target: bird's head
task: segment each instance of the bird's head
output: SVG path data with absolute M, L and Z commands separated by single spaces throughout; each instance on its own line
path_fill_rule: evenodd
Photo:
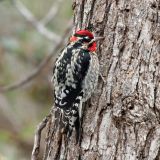
M 82 46 L 92 52 L 95 52 L 96 50 L 96 41 L 104 38 L 102 37 L 94 37 L 92 33 L 90 31 L 86 30 L 80 30 L 76 32 L 75 33 L 72 37 L 71 35 L 70 42 L 73 43 L 77 43 L 77 42 L 82 44 Z

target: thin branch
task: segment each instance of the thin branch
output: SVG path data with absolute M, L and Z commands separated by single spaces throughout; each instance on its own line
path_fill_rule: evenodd
M 40 146 L 41 136 L 42 130 L 46 127 L 47 123 L 51 117 L 51 114 L 50 114 L 44 118 L 37 127 L 36 134 L 35 132 L 34 144 L 31 157 L 31 160 L 38 160 L 38 158 L 40 150 Z
M 23 79 L 10 85 L 6 86 L 0 88 L 0 92 L 4 92 L 14 90 L 19 88 L 23 86 L 29 82 L 37 76 L 48 63 L 51 59 L 55 53 L 57 53 L 64 43 L 65 41 L 65 37 L 67 37 L 69 32 L 70 32 L 72 27 L 71 28 L 71 23 L 70 21 L 69 25 L 66 30 L 64 34 L 61 38 L 59 42 L 55 45 L 51 51 L 43 61 L 42 59 L 42 61 L 37 68 L 36 68 L 27 76 Z
M 39 32 L 40 33 L 48 39 L 52 41 L 56 41 L 55 42 L 60 40 L 60 37 L 58 35 L 51 31 L 46 28 L 43 24 L 36 20 L 36 19 L 33 14 L 29 11 L 23 3 L 18 0 L 12 0 L 13 2 L 13 3 L 17 9 L 23 16 L 26 20 L 32 24 Z
M 61 3 L 65 0 L 57 0 L 55 5 L 55 3 L 54 2 L 51 8 L 44 18 L 39 22 L 44 25 L 45 25 L 49 23 L 49 22 L 55 18 L 58 12 L 60 7 L 61 7 Z

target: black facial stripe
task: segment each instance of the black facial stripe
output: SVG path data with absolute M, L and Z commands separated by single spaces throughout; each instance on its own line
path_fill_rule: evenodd
M 79 41 L 86 42 L 90 42 L 92 40 L 90 39 L 86 39 L 84 38 Z

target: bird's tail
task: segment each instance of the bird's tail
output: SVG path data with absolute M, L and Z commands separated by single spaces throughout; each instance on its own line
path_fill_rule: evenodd
M 65 109 L 65 110 L 58 107 L 55 108 L 55 130 L 57 130 L 59 126 L 60 131 L 66 134 L 68 140 L 69 140 L 72 134 L 74 128 L 75 128 L 76 134 L 76 142 L 78 143 L 79 140 L 81 135 L 81 126 L 82 110 L 82 100 L 83 94 L 80 94 L 76 99 L 74 103 L 70 109 Z
M 71 118 L 70 116 L 69 123 L 69 133 L 72 133 L 74 127 L 75 127 L 76 135 L 76 142 L 78 143 L 80 139 L 81 135 L 81 131 L 82 127 L 81 129 L 82 117 L 82 100 L 83 94 L 82 91 L 76 99 L 72 107 Z

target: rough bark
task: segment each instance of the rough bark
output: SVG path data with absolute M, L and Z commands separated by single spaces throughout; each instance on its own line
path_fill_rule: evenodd
M 48 126 L 46 144 L 45 159 L 58 159 L 77 160 L 79 159 L 84 160 L 160 160 L 160 2 L 157 0 L 75 0 L 73 3 L 74 17 L 74 30 L 81 28 L 92 28 L 92 31 L 98 36 L 104 36 L 105 38 L 98 46 L 98 52 L 101 68 L 101 73 L 105 81 L 99 78 L 98 88 L 95 92 L 90 101 L 85 104 L 84 109 L 85 107 L 82 126 L 83 130 L 81 140 L 80 147 L 75 144 L 75 135 L 72 136 L 72 139 L 69 143 L 68 148 L 66 148 L 64 136 L 57 133 L 52 134 L 52 128 L 54 121 L 49 121 Z

